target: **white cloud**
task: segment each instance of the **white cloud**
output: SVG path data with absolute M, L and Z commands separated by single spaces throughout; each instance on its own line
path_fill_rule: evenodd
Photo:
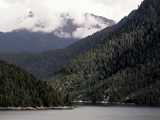
M 74 16 L 80 21 L 78 22 L 83 22 L 82 18 L 78 16 L 84 13 L 91 13 L 113 19 L 117 21 L 121 19 L 122 17 L 126 15 L 133 9 L 137 8 L 138 4 L 143 0 L 0 0 L 0 14 L 1 18 L 0 27 L 0 31 L 10 31 L 14 29 L 23 28 L 25 28 L 37 30 L 38 29 L 33 26 L 38 23 L 41 23 L 46 25 L 45 31 L 48 31 L 55 28 L 60 24 L 59 13 L 68 12 Z M 34 12 L 35 16 L 33 19 L 26 19 L 27 13 L 30 9 Z M 79 32 L 80 33 L 84 30 L 80 29 Z
M 75 20 L 76 24 L 79 24 L 77 25 L 82 26 L 78 28 L 73 34 L 73 36 L 77 38 L 81 38 L 82 36 L 82 38 L 94 33 L 108 26 L 108 25 L 102 23 L 101 24 L 99 20 L 95 19 L 92 17 L 86 15 L 84 18 L 84 16 L 77 18 L 79 17 L 75 17 L 78 19 Z M 95 25 L 99 25 L 100 27 L 101 28 L 94 27 Z

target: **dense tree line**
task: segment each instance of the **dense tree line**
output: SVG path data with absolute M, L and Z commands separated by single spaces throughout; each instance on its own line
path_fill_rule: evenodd
M 18 68 L 13 65 L 10 65 L 4 62 L 0 61 L 0 106 L 3 107 L 27 107 L 46 106 L 52 106 L 63 105 L 64 103 L 64 101 L 60 98 L 62 98 L 60 93 L 56 92 L 55 89 L 48 85 L 47 82 L 43 82 L 35 79 L 32 75 Z
M 105 40 L 105 43 L 97 48 L 92 49 L 88 52 L 74 59 L 70 65 L 68 65 L 61 70 L 60 70 L 55 79 L 57 79 L 57 84 L 63 86 L 64 91 L 69 91 L 69 95 L 71 99 L 75 99 L 86 100 L 94 102 L 100 101 L 105 99 L 111 102 L 130 102 L 138 104 L 160 105 L 160 86 L 159 88 L 160 80 L 159 72 L 160 70 L 160 31 L 160 6 L 159 8 L 160 0 L 144 0 L 144 1 L 138 9 L 138 10 L 132 12 L 129 16 L 124 18 L 121 22 L 111 28 L 110 32 L 106 32 L 106 36 L 102 36 Z M 101 39 L 101 36 L 98 38 Z

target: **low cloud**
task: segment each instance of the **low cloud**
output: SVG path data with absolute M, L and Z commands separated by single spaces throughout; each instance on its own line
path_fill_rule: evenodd
M 24 28 L 31 29 L 34 31 L 42 30 L 43 31 L 51 31 L 55 29 L 61 25 L 62 23 L 61 19 L 60 14 L 68 12 L 69 13 L 75 18 L 78 23 L 79 24 L 85 26 L 78 29 L 77 30 L 73 35 L 77 37 L 80 36 L 85 36 L 89 34 L 89 33 L 93 33 L 98 30 L 97 29 L 93 29 L 89 30 L 89 25 L 97 22 L 93 20 L 88 20 L 91 22 L 86 23 L 86 22 L 82 16 L 82 14 L 87 13 L 91 13 L 102 16 L 119 21 L 122 17 L 126 15 L 132 10 L 136 8 L 140 4 L 142 0 L 77 0 L 25 0 L 0 0 L 0 14 L 1 18 L 0 27 L 0 31 L 6 32 L 9 31 L 16 29 Z M 30 12 L 33 12 L 34 17 L 30 16 Z M 83 31 L 89 31 L 84 33 Z M 64 33 L 66 37 L 67 35 L 66 34 Z

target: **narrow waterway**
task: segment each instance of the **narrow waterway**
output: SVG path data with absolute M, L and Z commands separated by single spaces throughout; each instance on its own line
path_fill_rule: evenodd
M 160 108 L 144 107 L 91 107 L 85 106 L 87 107 L 79 107 L 75 109 L 71 110 L 56 110 L 38 111 L 0 111 L 0 120 L 159 120 L 160 118 Z

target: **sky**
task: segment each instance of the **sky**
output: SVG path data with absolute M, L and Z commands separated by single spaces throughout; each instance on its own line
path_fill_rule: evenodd
M 6 32 L 21 28 L 26 28 L 31 29 L 36 23 L 40 23 L 45 24 L 47 30 L 50 30 L 56 28 L 60 23 L 60 19 L 59 15 L 62 13 L 66 13 L 67 12 L 71 14 L 76 18 L 80 16 L 85 13 L 92 13 L 96 15 L 103 16 L 107 18 L 115 20 L 117 22 L 122 18 L 130 13 L 133 9 L 137 9 L 138 5 L 143 1 L 141 0 L 0 0 L 0 14 L 1 18 L 0 27 L 0 31 L 5 32 Z M 29 11 L 33 11 L 34 13 L 34 19 L 29 19 L 28 16 Z

